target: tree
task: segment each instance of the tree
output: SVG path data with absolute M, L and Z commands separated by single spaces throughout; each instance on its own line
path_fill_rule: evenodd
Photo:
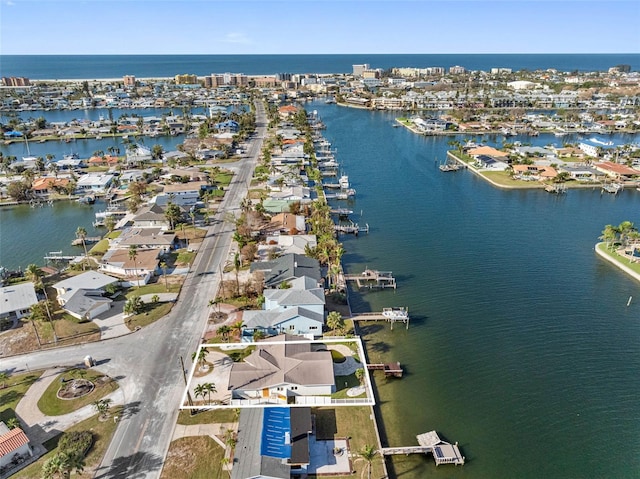
M 371 478 L 371 469 L 373 460 L 377 454 L 377 450 L 372 445 L 366 445 L 359 451 L 358 455 L 367 462 L 367 475 L 369 479 Z
M 230 327 L 231 329 L 237 337 L 239 341 L 241 338 L 242 331 L 245 326 L 245 325 L 241 320 L 234 322 Z
M 110 233 L 114 230 L 117 223 L 117 222 L 116 218 L 112 215 L 107 215 L 104 220 L 104 225 L 107 229 L 109 233 Z
M 217 392 L 217 390 L 214 384 L 212 383 L 204 383 L 203 386 L 208 396 L 209 402 L 210 405 L 211 403 L 211 394 Z
M 345 324 L 344 320 L 339 312 L 335 311 L 328 312 L 327 321 L 327 325 L 334 333 L 337 328 L 341 330 L 344 328 Z
M 108 414 L 112 400 L 108 398 L 104 398 L 93 402 L 92 404 L 101 417 L 99 418 L 105 419 L 108 415 Z
M 10 183 L 7 187 L 7 194 L 12 198 L 17 201 L 24 201 L 28 199 L 31 191 L 30 186 L 31 185 L 24 181 L 15 181 Z
M 609 224 L 605 226 L 599 239 L 603 240 L 607 244 L 607 248 L 611 249 L 615 242 L 618 236 L 619 231 L 618 227 Z
M 194 389 L 194 394 L 195 398 L 202 397 L 203 401 L 207 393 L 207 391 L 203 384 L 198 384 Z
M 179 206 L 171 202 L 169 202 L 165 211 L 165 218 L 169 221 L 170 225 L 170 229 L 174 229 L 176 224 L 181 218 L 182 215 Z
M 355 375 L 361 385 L 363 384 L 365 376 L 365 371 L 363 368 L 359 368 L 355 371 Z
M 201 369 L 206 363 L 206 360 L 207 352 L 205 348 L 200 348 L 199 351 L 192 353 L 192 360 L 194 361 L 198 360 L 197 361 L 200 365 Z
M 260 341 L 260 340 L 265 338 L 265 334 L 264 331 L 257 329 L 255 329 L 252 336 L 253 341 L 256 342 Z
M 88 257 L 88 255 L 86 245 L 87 230 L 83 227 L 81 226 L 77 228 L 76 233 L 75 233 L 77 238 L 81 239 L 85 254 L 85 262 L 83 262 L 83 271 L 85 268 L 85 263 Z
M 136 259 L 138 254 L 137 251 L 137 245 L 131 245 L 129 246 L 128 255 L 129 259 L 133 260 L 134 264 L 134 273 L 136 280 L 136 284 L 139 288 L 139 283 L 138 276 Z
M 220 326 L 217 330 L 216 334 L 219 336 L 226 342 L 228 341 L 230 332 L 231 332 L 231 328 L 226 325 Z
M 15 417 L 10 417 L 6 422 L 6 426 L 11 430 L 22 427 L 21 426 L 20 421 Z
M 9 378 L 9 377 L 8 373 L 4 371 L 0 371 L 0 385 L 1 383 L 0 389 L 4 389 L 6 386 L 6 382 Z
M 241 267 L 242 262 L 241 264 L 240 254 L 236 252 L 234 258 L 234 267 L 236 282 L 236 295 L 239 296 L 240 294 L 239 273 Z
M 144 310 L 144 304 L 139 296 L 135 296 L 127 300 L 124 307 L 124 314 L 131 315 L 138 314 Z
M 81 453 L 75 452 L 67 452 L 63 451 L 58 453 L 45 462 L 42 469 L 42 472 L 44 479 L 62 478 L 67 479 L 69 478 L 72 471 L 75 470 L 79 473 L 84 470 L 85 463 Z
M 40 282 L 40 278 L 42 277 L 42 272 L 39 267 L 35 264 L 29 264 L 26 268 L 24 274 L 26 278 L 30 281 L 34 283 L 36 283 Z

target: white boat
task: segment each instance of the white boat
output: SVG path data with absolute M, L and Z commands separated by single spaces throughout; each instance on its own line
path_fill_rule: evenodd
M 346 175 L 342 175 L 339 180 L 339 182 L 340 188 L 344 190 L 349 189 L 349 177 Z

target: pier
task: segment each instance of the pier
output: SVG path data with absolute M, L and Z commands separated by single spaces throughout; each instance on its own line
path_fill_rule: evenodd
M 365 271 L 359 274 L 345 274 L 344 277 L 345 281 L 355 281 L 358 287 L 358 288 L 367 287 L 371 289 L 374 288 L 391 288 L 396 289 L 396 281 L 391 272 L 389 271 L 381 271 L 366 269 Z
M 410 319 L 408 313 L 408 309 L 405 307 L 392 307 L 390 308 L 383 308 L 383 312 L 372 312 L 360 313 L 350 318 L 353 322 L 364 321 L 385 321 L 391 323 L 391 330 L 393 330 L 394 323 L 399 322 L 404 323 L 407 330 L 408 328 Z
M 44 256 L 45 261 L 71 261 L 77 258 L 79 256 L 71 255 L 64 255 L 63 256 L 62 251 L 56 251 L 52 252 L 49 252 L 48 255 Z
M 395 362 L 393 363 L 373 363 L 367 365 L 368 370 L 379 370 L 383 371 L 386 377 L 394 377 L 401 378 L 403 374 L 403 370 L 401 367 L 399 362 Z
M 360 232 L 369 233 L 369 226 L 367 223 L 364 227 L 360 226 L 356 223 L 352 223 L 347 225 L 334 225 L 334 229 L 336 233 L 349 234 L 353 234 L 357 236 Z
M 442 440 L 434 430 L 430 432 L 421 434 L 416 436 L 419 446 L 393 447 L 381 448 L 381 455 L 390 455 L 403 454 L 405 455 L 417 453 L 424 454 L 431 453 L 437 466 L 441 464 L 447 464 L 464 465 L 465 459 L 459 450 L 458 443 L 452 444 Z

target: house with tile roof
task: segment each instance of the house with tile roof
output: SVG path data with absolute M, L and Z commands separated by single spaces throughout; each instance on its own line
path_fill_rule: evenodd
M 0 470 L 17 462 L 18 458 L 25 459 L 29 458 L 33 456 L 33 451 L 29 439 L 21 428 L 15 428 L 10 430 L 3 422 L 0 422 Z

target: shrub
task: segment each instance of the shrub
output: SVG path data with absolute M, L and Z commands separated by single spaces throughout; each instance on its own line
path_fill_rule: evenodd
M 61 452 L 66 452 L 70 454 L 77 454 L 81 457 L 85 457 L 93 442 L 93 434 L 89 431 L 74 431 L 63 433 L 58 443 L 58 447 Z

